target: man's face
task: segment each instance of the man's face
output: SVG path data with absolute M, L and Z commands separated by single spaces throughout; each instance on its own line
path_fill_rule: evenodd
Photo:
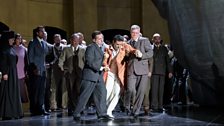
M 71 41 L 71 43 L 73 47 L 77 47 L 79 44 L 79 38 L 78 37 L 74 37 Z
M 114 50 L 116 50 L 117 51 L 120 47 L 121 49 L 123 45 L 123 41 L 116 41 L 113 45 Z
M 103 35 L 104 34 L 100 34 L 95 36 L 97 37 L 94 39 L 94 42 L 96 42 L 96 44 L 101 45 L 103 44 L 103 38 L 104 40 Z
M 56 45 L 60 45 L 61 39 L 61 37 L 60 36 L 56 36 L 55 38 L 54 36 L 54 42 Z
M 157 36 L 153 38 L 154 42 L 156 45 L 160 44 L 161 40 L 162 39 L 158 36 Z
M 45 29 L 43 28 L 39 28 L 39 31 L 37 32 L 37 36 L 42 39 L 43 37 L 44 39 L 44 35 Z
M 132 30 L 131 31 L 131 38 L 134 40 L 138 39 L 140 35 L 140 29 L 134 29 Z

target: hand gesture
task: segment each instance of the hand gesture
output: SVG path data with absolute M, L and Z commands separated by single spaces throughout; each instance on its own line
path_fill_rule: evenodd
M 138 58 L 142 58 L 142 55 L 141 51 L 137 50 L 135 52 L 135 56 Z

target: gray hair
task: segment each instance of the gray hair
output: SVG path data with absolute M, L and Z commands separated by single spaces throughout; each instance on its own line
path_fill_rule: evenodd
M 132 25 L 131 27 L 131 31 L 137 29 L 141 30 L 140 29 L 140 26 L 136 25 Z

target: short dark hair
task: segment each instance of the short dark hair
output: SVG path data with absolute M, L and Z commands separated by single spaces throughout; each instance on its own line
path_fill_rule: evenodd
M 102 34 L 101 31 L 97 31 L 97 30 L 93 32 L 92 35 L 92 39 L 95 39 L 97 35 Z
M 40 25 L 41 26 L 37 26 L 34 30 L 33 28 L 33 38 L 37 37 L 36 33 L 37 35 L 37 31 L 38 33 L 41 28 L 45 29 L 45 27 Z
M 121 35 L 115 35 L 113 39 L 114 42 L 119 41 L 124 41 L 124 37 Z

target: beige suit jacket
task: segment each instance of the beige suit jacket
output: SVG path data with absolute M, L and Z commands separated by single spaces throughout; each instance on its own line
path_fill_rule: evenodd
M 59 62 L 58 64 L 61 70 L 65 72 L 65 73 L 67 72 L 72 73 L 73 71 L 73 58 L 74 54 L 72 46 L 67 46 L 69 47 L 64 47 L 64 48 L 59 58 Z M 79 47 L 78 57 L 79 61 L 78 64 L 79 68 L 83 69 L 84 65 L 85 58 L 84 60 L 85 52 L 85 48 L 83 48 Z

